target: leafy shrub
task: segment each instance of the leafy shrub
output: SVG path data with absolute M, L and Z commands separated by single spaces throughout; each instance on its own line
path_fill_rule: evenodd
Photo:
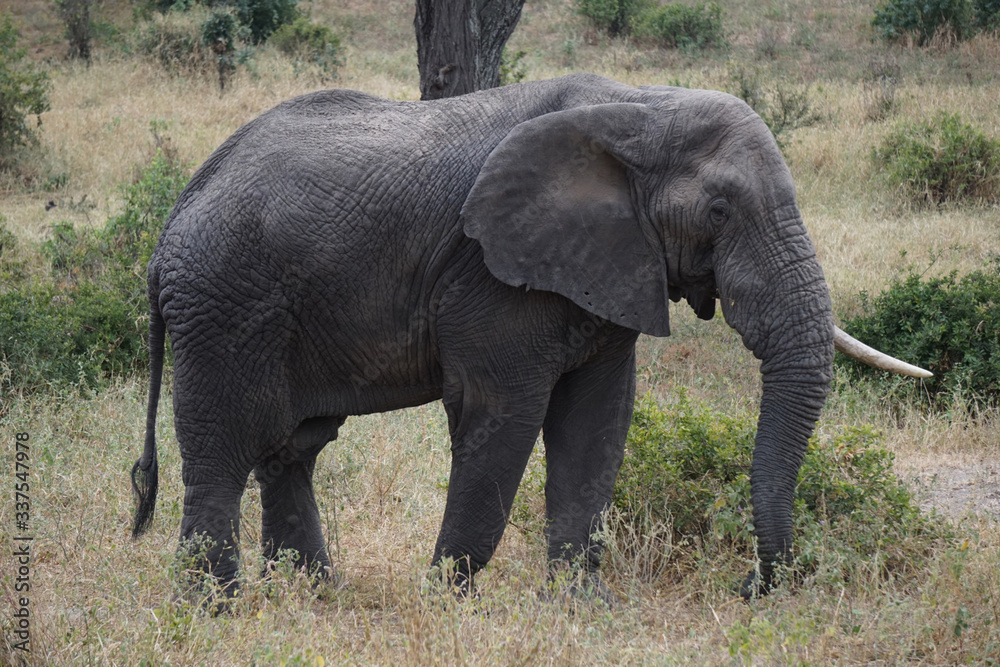
M 48 386 L 75 385 L 89 387 L 98 386 L 104 378 L 142 370 L 146 365 L 145 326 L 127 302 L 110 290 L 105 290 L 90 281 L 68 287 L 57 287 L 51 284 L 25 286 L 18 290 L 0 294 L 0 363 L 10 370 L 2 376 L 20 389 L 35 390 Z M 1 387 L 5 392 L 11 387 Z
M 899 124 L 871 154 L 876 165 L 883 170 L 890 184 L 899 188 L 912 201 L 936 204 L 962 199 L 997 200 L 1000 196 L 1000 141 L 988 137 L 981 131 L 962 121 L 958 114 L 941 113 L 935 119 L 917 124 Z
M 799 87 L 779 79 L 770 84 L 766 83 L 764 72 L 759 67 L 730 61 L 728 65 L 730 78 L 729 92 L 745 101 L 762 119 L 771 131 L 779 147 L 784 148 L 788 134 L 797 129 L 815 124 L 822 118 L 814 109 L 809 97 L 808 88 Z
M 233 0 L 132 0 L 134 7 L 134 15 L 143 20 L 150 20 L 154 12 L 162 14 L 187 12 L 199 4 L 212 8 L 227 5 L 233 4 Z
M 861 295 L 862 314 L 843 322 L 844 331 L 889 354 L 932 371 L 936 375 L 923 381 L 919 390 L 920 396 L 957 396 L 965 400 L 994 403 L 1000 395 L 1000 261 L 971 273 L 959 279 L 954 272 L 946 276 L 925 279 L 911 270 L 903 279 L 895 279 L 886 290 L 874 298 L 864 291 Z M 858 377 L 878 377 L 886 374 L 838 355 L 836 363 Z
M 233 56 L 238 28 L 236 19 L 230 12 L 218 9 L 213 11 L 201 25 L 202 43 L 215 55 L 219 80 L 220 91 L 224 90 L 227 77 L 235 67 Z
M 136 43 L 136 49 L 138 53 L 151 57 L 169 72 L 191 72 L 203 69 L 211 59 L 210 53 L 203 46 L 200 29 L 197 23 L 187 17 L 169 15 L 157 18 L 140 29 Z
M 136 9 L 140 17 L 148 19 L 152 12 L 155 11 L 165 14 L 171 11 L 187 11 L 194 4 L 192 0 L 142 0 L 136 3 L 139 5 Z
M 502 54 L 500 66 L 500 86 L 523 82 L 527 74 L 523 59 L 527 55 L 527 51 L 523 50 L 512 52 L 506 46 Z
M 224 89 L 229 76 L 238 65 L 248 65 L 252 62 L 253 50 L 249 44 L 251 37 L 249 28 L 241 23 L 235 9 L 218 6 L 210 11 L 203 8 L 188 12 L 170 12 L 164 15 L 157 15 L 139 28 L 133 41 L 134 52 L 150 57 L 155 60 L 169 72 L 183 74 L 203 72 L 213 68 L 218 72 L 220 89 Z
M 114 278 L 113 273 L 124 271 L 126 280 L 131 283 L 131 277 L 139 274 L 144 282 L 144 272 L 163 226 L 176 199 L 187 183 L 188 178 L 183 168 L 175 162 L 166 158 L 162 151 L 158 151 L 136 181 L 123 188 L 124 207 L 121 213 L 110 218 L 102 229 L 75 229 L 71 223 L 62 223 L 54 227 L 53 238 L 43 244 L 42 249 L 51 262 L 57 278 L 71 281 L 75 278 Z M 145 285 L 134 285 L 130 293 L 145 297 Z
M 270 38 L 270 42 L 282 52 L 291 57 L 298 63 L 310 63 L 318 65 L 325 74 L 332 75 L 343 62 L 340 38 L 327 26 L 317 24 L 304 17 L 299 17 L 292 22 L 279 27 Z
M 111 255 L 120 266 L 137 268 L 144 272 L 166 220 L 177 198 L 188 182 L 189 177 L 184 167 L 166 156 L 162 150 L 158 150 L 151 162 L 144 168 L 136 181 L 123 188 L 124 208 L 121 213 L 109 219 L 102 233 Z
M 237 22 L 234 16 L 229 12 L 224 10 L 214 10 L 201 25 L 202 43 L 218 54 L 228 54 L 234 50 L 238 29 Z
M 676 3 L 671 3 L 650 9 L 639 14 L 633 18 L 632 32 L 637 38 L 649 40 L 665 48 L 699 49 L 704 47 L 721 45 L 724 41 L 724 34 L 722 26 L 722 9 L 714 2 L 707 5 L 697 4 L 692 6 Z
M 297 5 L 298 0 L 233 0 L 237 20 L 249 30 L 251 41 L 255 44 L 264 43 L 279 28 L 296 20 L 299 16 Z
M 615 36 L 628 33 L 631 29 L 633 20 L 650 6 L 650 0 L 575 0 L 575 6 L 578 13 L 591 21 L 596 28 L 606 31 L 610 35 Z
M 959 40 L 971 35 L 973 20 L 973 8 L 971 0 L 888 0 L 876 7 L 872 24 L 879 35 L 886 40 L 895 41 L 907 35 L 913 35 L 919 45 L 926 45 L 940 29 L 950 30 Z
M 56 225 L 52 238 L 42 246 L 43 254 L 51 260 L 55 281 L 20 281 L 16 289 L 0 294 L 0 365 L 10 371 L 0 374 L 0 382 L 32 391 L 46 386 L 73 386 L 98 387 L 107 377 L 142 370 L 147 365 L 146 332 L 148 313 L 144 271 L 171 206 L 188 180 L 182 168 L 159 153 L 136 181 L 123 189 L 125 205 L 121 213 L 109 219 L 102 229 L 76 229 L 70 222 Z M 0 234 L 3 246 L 1 267 L 6 264 L 8 236 Z
M 37 71 L 25 58 L 27 51 L 17 46 L 19 36 L 10 17 L 0 13 L 0 169 L 12 166 L 16 150 L 37 140 L 27 121 L 29 115 L 38 115 L 49 109 L 48 93 L 49 87 L 48 75 L 43 71 Z
M 90 61 L 90 44 L 93 32 L 90 11 L 92 0 L 55 0 L 56 6 L 66 28 L 65 34 L 70 46 L 70 57 L 82 59 L 86 61 Z
M 756 420 L 754 415 L 727 416 L 694 404 L 683 395 L 666 412 L 647 397 L 637 401 L 624 460 L 612 500 L 618 519 L 613 539 L 626 535 L 638 551 L 650 526 L 672 526 L 671 544 L 681 547 L 655 557 L 679 561 L 692 556 L 704 558 L 726 557 L 735 551 L 747 559 L 753 556 L 749 470 L 753 452 Z M 799 477 L 794 506 L 796 566 L 809 573 L 821 569 L 841 581 L 852 576 L 852 568 L 864 568 L 872 552 L 883 554 L 883 568 L 900 574 L 923 556 L 933 540 L 946 535 L 946 528 L 922 515 L 906 487 L 893 475 L 893 454 L 883 447 L 881 435 L 869 427 L 850 427 L 822 443 L 816 435 L 810 441 Z M 662 565 L 644 568 L 656 572 L 664 570 Z
M 297 8 L 298 0 L 146 0 L 142 14 L 144 18 L 150 19 L 154 10 L 162 14 L 173 12 L 185 12 L 190 10 L 197 4 L 213 9 L 215 14 L 232 13 L 241 31 L 245 31 L 247 39 L 255 44 L 260 44 L 268 40 L 271 35 L 282 26 L 293 22 L 301 16 Z
M 1000 0 L 973 0 L 973 5 L 975 13 L 975 23 L 977 27 L 983 30 L 996 31 L 1000 31 Z
M 58 279 L 69 281 L 76 279 L 92 278 L 103 269 L 104 252 L 97 231 L 87 227 L 77 229 L 71 222 L 61 221 L 52 226 L 51 238 L 43 243 L 42 248 L 43 253 L 50 261 L 53 271 Z

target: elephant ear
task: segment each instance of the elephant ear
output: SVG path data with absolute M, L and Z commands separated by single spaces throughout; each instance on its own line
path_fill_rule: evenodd
M 669 334 L 667 269 L 660 239 L 650 225 L 643 226 L 632 201 L 629 173 L 638 167 L 643 154 L 649 154 L 654 119 L 647 106 L 636 104 L 602 104 L 545 114 L 516 126 L 488 157 L 463 207 L 462 216 L 465 234 L 481 243 L 486 265 L 493 275 L 506 284 L 559 293 L 590 312 L 625 327 L 658 336 Z

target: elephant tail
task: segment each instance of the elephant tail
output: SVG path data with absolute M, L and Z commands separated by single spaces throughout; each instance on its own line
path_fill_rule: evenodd
M 165 338 L 165 325 L 159 306 L 157 298 L 151 298 L 149 333 L 150 380 L 144 450 L 140 459 L 136 461 L 131 472 L 132 489 L 136 504 L 132 533 L 133 539 L 141 536 L 152 524 L 158 487 L 158 467 L 155 435 L 156 417 L 162 378 Z

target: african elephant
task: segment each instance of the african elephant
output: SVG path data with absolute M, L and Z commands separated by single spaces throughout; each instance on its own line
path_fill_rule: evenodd
M 713 318 L 716 305 L 760 362 L 763 390 L 751 476 L 761 580 L 747 577 L 742 594 L 770 587 L 775 563 L 787 558 L 792 540 L 792 499 L 798 468 L 829 388 L 835 331 L 827 287 L 797 207 L 792 178 L 766 125 L 744 102 L 723 93 L 662 87 L 635 88 L 592 75 L 574 75 L 429 102 L 391 101 L 344 89 L 311 93 L 283 103 L 240 128 L 198 169 L 170 215 L 148 267 L 151 377 L 145 448 L 131 475 L 138 500 L 133 534 L 140 535 L 151 522 L 158 480 L 154 434 L 166 330 L 173 344 L 175 423 L 185 488 L 181 542 L 203 534 L 211 539 L 207 568 L 224 584 L 235 580 L 240 498 L 251 470 L 261 485 L 265 553 L 294 547 L 302 564 L 329 565 L 311 483 L 316 457 L 348 417 L 444 400 L 453 449 L 447 504 L 432 560 L 455 559 L 458 581 L 465 587 L 493 555 L 538 432 L 545 442 L 548 558 L 554 563 L 572 561 L 595 573 L 602 549 L 591 539 L 611 496 L 634 406 L 636 337 L 668 335 L 668 299 L 685 298 L 700 318 Z

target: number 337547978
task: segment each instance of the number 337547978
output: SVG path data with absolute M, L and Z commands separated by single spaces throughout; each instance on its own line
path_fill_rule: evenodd
M 15 457 L 15 476 L 17 480 L 15 484 L 15 509 L 17 522 L 27 521 L 30 508 L 30 498 L 28 494 L 30 489 L 28 481 L 30 467 L 28 463 L 30 461 L 29 446 L 28 442 L 30 438 L 28 433 L 20 432 L 15 435 L 16 444 Z

